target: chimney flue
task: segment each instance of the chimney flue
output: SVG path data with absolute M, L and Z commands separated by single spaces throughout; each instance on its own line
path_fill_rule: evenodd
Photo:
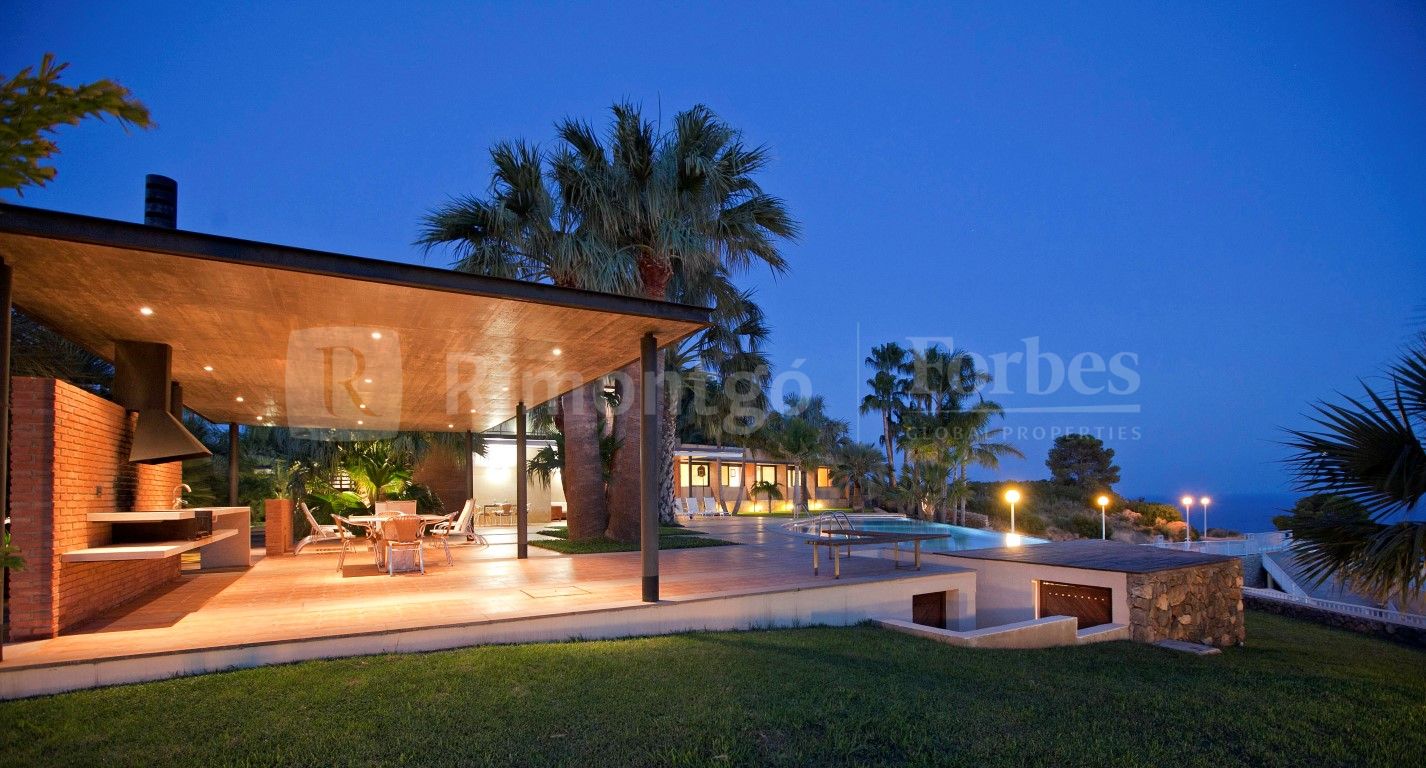
M 177 182 L 169 177 L 149 173 L 145 178 L 145 202 L 144 221 L 146 225 L 171 229 L 177 229 Z

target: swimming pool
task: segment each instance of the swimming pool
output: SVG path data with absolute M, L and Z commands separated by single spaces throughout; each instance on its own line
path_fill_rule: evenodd
M 939 533 L 948 534 L 949 538 L 922 541 L 922 552 L 947 552 L 1008 546 L 1007 534 L 1003 532 L 975 529 L 959 526 L 912 519 L 893 515 L 868 514 L 848 516 L 855 528 L 874 531 L 901 533 Z M 827 518 L 813 518 L 791 522 L 786 526 L 789 531 L 797 535 L 814 535 L 819 527 L 828 527 Z M 1044 539 L 1021 535 L 1020 544 L 1027 545 L 1046 543 Z

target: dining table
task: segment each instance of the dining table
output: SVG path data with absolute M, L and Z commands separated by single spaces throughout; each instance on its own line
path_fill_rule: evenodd
M 374 558 L 379 569 L 385 567 L 384 554 L 384 546 L 381 540 L 381 522 L 397 516 L 393 514 L 371 514 L 369 515 L 356 515 L 345 518 L 348 522 L 366 529 L 373 542 Z M 418 515 L 426 525 L 431 525 L 447 519 L 446 515 L 422 514 Z M 415 561 L 408 559 L 412 554 L 409 550 L 404 552 L 398 551 L 396 555 L 403 555 L 400 565 L 402 569 L 410 569 L 415 567 Z

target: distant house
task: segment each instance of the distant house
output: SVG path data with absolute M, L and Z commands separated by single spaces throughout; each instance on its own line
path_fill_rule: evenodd
M 768 511 L 769 501 L 760 495 L 755 500 L 749 491 L 755 482 L 768 481 L 777 484 L 781 497 L 770 502 L 772 511 L 788 511 L 802 498 L 801 470 L 797 467 L 775 459 L 764 453 L 709 445 L 682 444 L 675 451 L 676 494 L 681 498 L 696 498 L 709 497 L 721 500 L 729 510 L 740 500 L 749 505 L 755 504 L 758 511 Z M 821 466 L 808 477 L 809 509 L 826 509 L 845 508 L 849 505 L 843 491 L 831 482 L 831 467 Z M 753 511 L 748 508 L 739 511 Z
M 710 445 L 682 444 L 675 451 L 676 496 L 680 498 L 718 498 L 730 512 L 737 506 L 740 512 L 768 511 L 769 501 L 762 496 L 753 499 L 750 489 L 757 481 L 766 480 L 776 483 L 781 497 L 771 500 L 771 511 L 789 511 L 802 496 L 801 469 L 763 453 Z M 472 486 L 476 500 L 482 504 L 499 504 L 513 501 L 515 486 L 515 456 L 513 424 L 507 423 L 483 434 L 485 456 L 472 456 Z M 548 489 L 537 482 L 529 482 L 530 520 L 536 522 L 562 519 L 566 502 L 559 472 L 555 471 Z M 812 510 L 848 508 L 849 504 L 843 491 L 831 482 L 831 467 L 820 467 L 808 478 L 809 506 Z M 527 442 L 530 457 L 554 442 L 549 436 L 531 432 Z

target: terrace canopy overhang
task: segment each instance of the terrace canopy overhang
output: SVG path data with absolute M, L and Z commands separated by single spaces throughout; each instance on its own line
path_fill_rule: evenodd
M 156 342 L 172 347 L 172 378 L 182 385 L 184 405 L 213 422 L 377 431 L 482 431 L 513 418 L 518 403 L 537 405 L 639 360 L 642 337 L 650 333 L 659 348 L 692 334 L 709 324 L 707 309 L 420 266 L 0 204 L 0 256 L 12 270 L 12 305 L 109 362 L 119 341 Z
M 524 413 L 526 406 L 540 404 L 637 361 L 642 381 L 653 382 L 657 350 L 709 325 L 708 310 L 674 304 L 15 206 L 0 204 L 0 307 L 7 319 L 12 305 L 102 358 L 114 362 L 119 349 L 156 349 L 182 391 L 184 406 L 215 422 L 328 430 L 469 432 L 485 430 Z M 641 542 L 645 600 L 657 600 L 656 407 L 650 386 L 636 407 L 641 434 Z M 526 556 L 524 472 L 517 472 L 518 552 Z M 9 323 L 0 342 L 0 395 L 9 400 Z M 5 468 L 0 463 L 0 509 L 6 509 Z M 8 430 L 0 430 L 0 458 L 8 457 Z M 230 430 L 230 452 L 236 452 L 236 428 Z M 523 445 L 523 419 L 517 418 L 519 442 Z

